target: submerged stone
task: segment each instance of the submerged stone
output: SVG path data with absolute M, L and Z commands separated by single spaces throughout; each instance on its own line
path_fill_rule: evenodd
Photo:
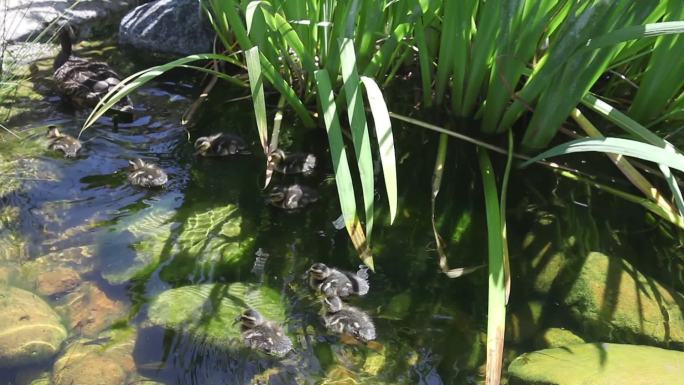
M 107 332 L 99 335 L 97 339 L 82 339 L 75 341 L 69 345 L 55 362 L 53 366 L 52 377 L 52 385 L 110 385 L 131 384 L 135 382 L 128 382 L 137 376 L 136 369 L 132 354 L 137 335 L 133 329 L 124 329 L 113 332 Z
M 57 313 L 38 296 L 25 290 L 7 286 L 0 286 L 0 337 L 0 367 L 12 367 L 40 363 L 55 355 L 59 351 L 61 343 L 66 339 L 67 333 Z
M 113 225 L 100 237 L 98 249 L 101 262 L 100 267 L 102 277 L 111 284 L 115 285 L 125 283 L 145 272 L 156 267 L 160 260 L 165 249 L 170 243 L 171 234 L 174 224 L 172 220 L 181 201 L 176 194 L 168 194 L 157 201 L 150 202 L 150 206 L 131 215 Z
M 284 304 L 276 291 L 264 286 L 254 286 L 242 283 L 233 283 L 228 285 L 220 284 L 208 284 L 182 287 L 168 290 L 162 293 L 153 300 L 148 311 L 149 320 L 152 325 L 159 326 L 179 332 L 190 334 L 206 342 L 219 346 L 232 347 L 233 339 L 240 338 L 240 326 L 234 323 L 235 318 L 248 307 L 256 309 L 267 319 L 280 324 L 285 320 L 285 313 Z
M 81 283 L 80 276 L 74 269 L 60 268 L 55 270 L 44 272 L 38 275 L 36 282 L 36 291 L 40 294 L 46 296 L 61 294 L 74 289 Z
M 684 352 L 645 346 L 614 344 L 582 344 L 542 350 L 524 354 L 515 359 L 508 368 L 509 380 L 510 385 L 609 385 L 613 384 L 626 385 L 671 385 L 684 383 Z
M 124 302 L 111 298 L 93 283 L 87 283 L 80 286 L 79 289 L 64 297 L 65 304 L 59 307 L 60 310 L 67 314 L 69 327 L 80 335 L 87 337 L 95 337 L 99 333 L 127 314 L 126 306 Z
M 684 346 L 684 296 L 663 286 L 654 280 L 645 276 L 623 259 L 592 251 L 587 257 L 576 279 L 564 300 L 564 304 L 569 308 L 572 315 L 585 329 L 586 334 L 595 338 L 623 342 L 642 342 L 661 345 L 673 344 L 680 347 Z

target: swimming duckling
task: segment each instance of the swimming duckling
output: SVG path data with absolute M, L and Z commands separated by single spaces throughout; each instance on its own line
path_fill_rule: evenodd
M 267 167 L 280 173 L 285 174 L 302 174 L 309 177 L 314 171 L 317 159 L 314 154 L 300 153 L 286 154 L 282 149 L 276 149 L 269 153 L 267 161 Z
M 291 340 L 284 332 L 280 326 L 271 321 L 266 320 L 259 312 L 253 309 L 249 308 L 235 319 L 235 323 L 241 322 L 241 336 L 245 345 L 252 349 L 277 357 L 283 357 L 293 349 Z
M 194 142 L 195 154 L 207 157 L 228 156 L 239 154 L 250 154 L 246 142 L 240 137 L 233 134 L 223 133 L 220 133 L 205 137 L 200 137 Z
M 309 279 L 309 283 L 311 288 L 326 295 L 328 297 L 332 296 L 347 297 L 351 295 L 355 295 L 362 296 L 368 293 L 369 289 L 367 267 L 362 265 L 358 272 L 354 273 L 331 268 L 322 263 L 315 263 L 308 269 Z
M 49 149 L 63 152 L 65 157 L 72 158 L 76 157 L 78 152 L 81 148 L 81 144 L 79 140 L 69 135 L 60 133 L 56 126 L 48 126 L 47 137 L 51 140 L 48 146 Z
M 324 303 L 326 312 L 323 316 L 324 324 L 329 331 L 339 334 L 344 334 L 349 335 L 363 342 L 373 341 L 376 337 L 375 326 L 371 318 L 364 312 L 357 308 L 344 304 L 339 296 L 329 296 L 325 298 Z
M 158 166 L 152 163 L 147 163 L 139 158 L 128 162 L 131 166 L 131 171 L 128 177 L 128 181 L 133 185 L 144 187 L 159 187 L 164 185 L 168 180 L 167 174 Z
M 318 193 L 313 189 L 309 187 L 297 184 L 295 184 L 288 186 L 274 186 L 270 192 L 268 198 L 269 203 L 273 206 L 288 210 L 293 210 L 302 208 L 318 200 Z
M 120 83 L 121 78 L 107 63 L 103 62 L 92 61 L 72 55 L 72 39 L 73 29 L 68 25 L 64 25 L 60 33 L 61 50 L 53 62 L 53 76 L 60 91 L 71 103 L 75 108 L 92 108 L 113 88 Z M 117 119 L 128 121 L 133 121 L 133 107 L 129 98 L 125 97 L 109 109 L 115 117 L 115 124 Z

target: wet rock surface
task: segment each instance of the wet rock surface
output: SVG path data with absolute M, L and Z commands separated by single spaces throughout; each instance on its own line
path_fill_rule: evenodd
M 38 275 L 36 282 L 36 291 L 40 294 L 46 296 L 50 296 L 64 293 L 72 290 L 80 284 L 80 276 L 74 269 L 61 268 L 55 270 L 42 273 Z
M 76 291 L 69 294 L 65 297 L 65 304 L 57 308 L 67 315 L 68 323 L 69 327 L 80 335 L 87 337 L 95 337 L 99 333 L 126 315 L 127 310 L 124 302 L 111 298 L 93 283 L 82 284 Z
M 563 302 L 569 309 L 571 314 L 583 327 L 587 335 L 597 338 L 610 338 L 615 341 L 635 343 L 646 343 L 650 344 L 684 346 L 684 296 L 663 286 L 654 280 L 645 276 L 624 260 L 593 251 L 587 257 L 576 280 L 573 284 Z
M 121 340 L 116 336 L 107 336 L 103 338 L 110 343 L 101 346 L 97 341 L 82 340 L 72 343 L 56 361 L 53 367 L 52 380 L 52 385 L 115 385 L 126 384 L 133 376 L 135 367 L 132 356 L 133 338 L 125 338 Z
M 684 380 L 684 352 L 645 346 L 614 344 L 581 344 L 564 347 L 542 350 L 521 355 L 510 364 L 508 371 L 510 376 L 509 383 L 513 385 L 581 385 L 586 384 L 605 385 L 609 384 L 632 385 L 665 385 L 682 384 Z
M 0 19 L 6 20 L 5 38 L 10 41 L 22 41 L 34 37 L 43 30 L 45 26 L 62 15 L 74 25 L 79 28 L 80 37 L 90 37 L 94 31 L 102 31 L 105 26 L 115 24 L 125 12 L 140 2 L 136 0 L 119 0 L 113 1 L 91 0 L 51 0 L 43 1 L 21 0 L 7 0 L 7 7 L 0 10 Z
M 183 56 L 193 54 L 211 52 L 214 35 L 212 28 L 207 19 L 203 17 L 197 1 L 193 0 L 158 0 L 153 2 L 139 6 L 127 14 L 121 22 L 119 30 L 119 43 L 150 52 L 170 54 Z
M 35 294 L 22 289 L 7 286 L 0 288 L 0 346 L 0 367 L 12 367 L 40 363 L 55 355 L 59 351 L 60 346 L 67 336 L 67 332 L 61 323 L 60 317 L 48 304 Z

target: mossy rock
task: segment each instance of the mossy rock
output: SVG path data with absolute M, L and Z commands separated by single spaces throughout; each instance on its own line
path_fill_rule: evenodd
M 110 283 L 115 285 L 124 283 L 156 267 L 161 259 L 162 254 L 169 243 L 175 223 L 172 221 L 179 203 L 176 195 L 168 194 L 159 200 L 152 202 L 150 206 L 137 212 L 112 226 L 101 238 L 99 244 L 100 252 L 102 277 Z
M 574 345 L 585 343 L 585 340 L 578 336 L 576 334 L 569 330 L 561 328 L 548 328 L 538 335 L 535 339 L 535 346 L 541 349 L 546 348 L 551 348 Z
M 243 221 L 237 206 L 228 203 L 228 205 L 195 211 L 184 222 L 179 229 L 179 234 L 173 250 L 175 256 L 173 260 L 161 270 L 160 277 L 167 282 L 174 282 L 183 281 L 190 277 L 199 275 L 212 277 L 216 271 L 234 266 L 244 261 L 244 257 L 251 256 L 255 242 L 254 236 L 243 228 Z
M 506 327 L 505 338 L 507 342 L 520 343 L 532 338 L 540 328 L 543 314 L 544 304 L 538 301 L 529 301 L 511 311 L 508 315 L 506 322 Z
M 12 367 L 40 363 L 54 356 L 59 350 L 67 335 L 67 331 L 61 323 L 60 317 L 48 304 L 35 294 L 22 289 L 6 286 L 0 286 L 0 344 L 0 367 Z
M 645 276 L 624 260 L 593 251 L 587 257 L 577 278 L 563 302 L 570 310 L 571 315 L 583 326 L 586 335 L 598 339 L 607 339 L 618 342 L 643 343 L 662 345 L 672 345 L 684 347 L 684 296 L 663 286 L 654 280 Z
M 152 302 L 148 311 L 149 320 L 152 325 L 159 326 L 182 333 L 190 334 L 206 342 L 219 346 L 232 347 L 232 340 L 240 336 L 239 324 L 234 324 L 235 318 L 248 307 L 256 309 L 267 319 L 282 324 L 285 319 L 285 308 L 279 293 L 267 287 L 238 283 L 226 284 L 207 284 L 183 287 L 167 290 L 156 297 Z
M 684 383 L 684 352 L 645 346 L 614 344 L 582 344 L 542 350 L 524 354 L 515 359 L 508 368 L 509 385 L 610 385 L 614 384 L 625 385 L 671 385 Z

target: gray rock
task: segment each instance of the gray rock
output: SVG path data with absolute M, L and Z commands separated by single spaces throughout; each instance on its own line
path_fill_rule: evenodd
M 54 310 L 38 296 L 22 289 L 6 286 L 0 288 L 0 337 L 0 367 L 13 367 L 39 363 L 52 357 L 58 352 L 62 343 L 66 339 L 67 333 L 61 322 L 60 318 Z
M 663 349 L 645 346 L 613 344 L 579 344 L 527 353 L 515 359 L 508 368 L 509 384 L 514 385 L 582 385 L 586 384 L 603 385 L 613 384 L 628 385 L 671 385 L 684 383 L 684 352 Z
M 5 0 L 0 5 L 0 19 L 5 21 L 0 29 L 0 39 L 13 42 L 31 40 L 37 37 L 49 23 L 62 16 L 79 29 L 79 37 L 84 38 L 92 36 L 93 31 L 98 30 L 109 24 L 116 24 L 123 14 L 141 1 L 136 0 L 115 0 L 111 1 L 93 0 L 47 0 L 43 1 L 25 0 Z
M 127 14 L 121 22 L 119 30 L 119 44 L 128 45 L 136 49 L 157 53 L 180 55 L 186 55 L 211 52 L 213 41 L 214 33 L 207 19 L 202 16 L 197 0 L 158 0 L 153 2 L 139 6 Z

